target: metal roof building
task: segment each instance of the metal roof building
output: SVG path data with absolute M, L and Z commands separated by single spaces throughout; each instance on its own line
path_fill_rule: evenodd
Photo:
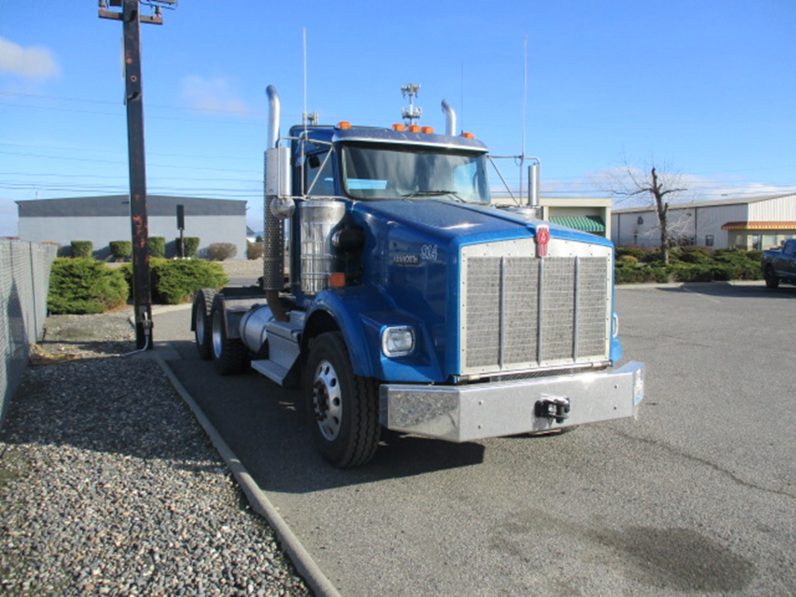
M 796 194 L 780 194 L 754 197 L 670 205 L 668 213 L 670 235 L 675 244 L 694 245 L 718 248 L 736 248 L 752 249 L 773 247 L 790 238 L 796 238 Z M 613 210 L 611 239 L 618 246 L 645 246 L 654 247 L 660 245 L 660 229 L 656 210 L 651 206 Z
M 109 242 L 131 239 L 130 204 L 128 195 L 107 196 L 66 198 L 18 201 L 18 236 L 24 240 L 39 242 L 51 241 L 67 247 L 73 240 L 90 240 L 93 244 L 95 258 L 104 259 L 110 255 Z M 168 257 L 176 254 L 176 240 L 179 236 L 176 213 L 178 205 L 184 205 L 185 223 L 184 236 L 200 237 L 199 255 L 212 243 L 225 242 L 233 243 L 237 249 L 236 259 L 246 259 L 246 201 L 153 195 L 147 195 L 148 233 L 150 237 L 163 236 L 166 240 Z

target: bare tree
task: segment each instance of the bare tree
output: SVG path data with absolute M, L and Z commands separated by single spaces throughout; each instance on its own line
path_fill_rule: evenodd
M 650 169 L 649 178 L 643 178 L 629 167 L 626 168 L 628 178 L 630 182 L 630 187 L 624 190 L 613 190 L 614 194 L 628 198 L 635 197 L 648 197 L 655 208 L 658 219 L 660 236 L 660 245 L 664 264 L 669 265 L 669 253 L 672 243 L 672 238 L 668 218 L 669 204 L 666 197 L 672 194 L 686 191 L 686 188 L 676 186 L 677 182 L 676 178 L 671 175 L 659 174 L 654 164 Z

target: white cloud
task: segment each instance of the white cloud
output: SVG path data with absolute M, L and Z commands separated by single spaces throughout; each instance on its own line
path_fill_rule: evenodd
M 204 111 L 241 113 L 242 115 L 250 111 L 244 101 L 239 98 L 230 81 L 223 77 L 207 78 L 194 75 L 183 77 L 181 84 L 182 97 L 188 102 L 191 108 Z
M 60 68 L 52 52 L 48 48 L 35 46 L 23 47 L 3 37 L 0 37 L 0 72 L 11 73 L 25 78 L 42 80 L 51 78 L 60 74 Z

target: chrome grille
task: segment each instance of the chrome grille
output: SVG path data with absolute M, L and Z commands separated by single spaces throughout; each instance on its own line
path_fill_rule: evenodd
M 555 256 L 539 259 L 532 256 L 464 255 L 463 259 L 462 325 L 462 374 L 489 373 L 604 361 L 608 359 L 608 336 L 610 332 L 609 291 L 610 257 L 578 256 L 567 257 Z

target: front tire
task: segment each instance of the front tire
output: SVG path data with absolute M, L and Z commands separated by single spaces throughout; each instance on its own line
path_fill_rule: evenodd
M 212 357 L 217 371 L 222 375 L 238 374 L 244 371 L 249 361 L 247 349 L 240 339 L 227 337 L 224 325 L 222 307 L 216 300 L 216 304 L 213 308 L 211 317 L 212 323 L 211 341 Z
M 764 275 L 766 286 L 771 289 L 776 289 L 779 285 L 779 279 L 774 272 L 773 267 L 769 265 L 765 268 Z
M 304 390 L 309 412 L 312 419 L 311 425 L 314 443 L 326 460 L 336 467 L 346 468 L 366 464 L 374 456 L 380 437 L 380 427 L 378 417 L 378 384 L 375 380 L 354 375 L 346 346 L 339 332 L 328 332 L 320 335 L 312 342 L 305 372 Z
M 213 303 L 216 292 L 215 290 L 205 288 L 197 291 L 194 297 L 193 312 L 193 326 L 195 337 L 195 342 L 200 358 L 207 360 L 211 359 L 211 344 L 212 340 L 211 327 L 211 316 Z

